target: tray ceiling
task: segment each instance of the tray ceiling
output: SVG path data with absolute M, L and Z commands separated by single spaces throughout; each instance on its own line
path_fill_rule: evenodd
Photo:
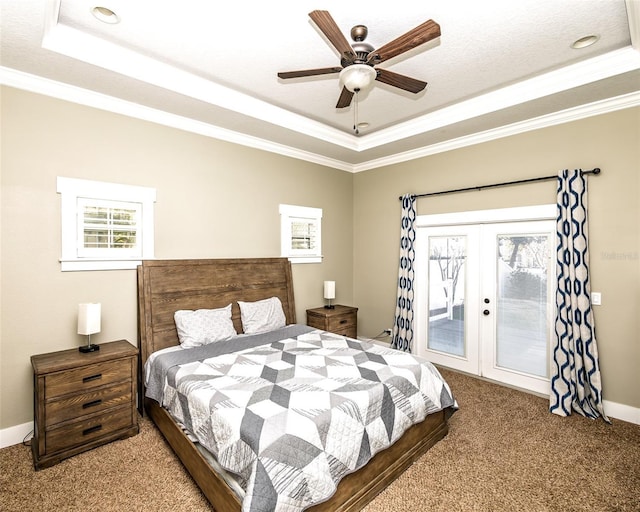
M 2 0 L 0 76 L 2 83 L 142 118 L 211 136 L 355 172 L 522 131 L 640 104 L 640 6 L 637 0 L 493 0 L 366 2 L 366 8 L 352 3 L 320 3 L 304 0 L 231 2 L 147 0 L 97 0 L 92 5 L 83 0 Z M 338 74 L 282 80 L 276 72 L 341 65 L 337 52 L 307 15 L 318 8 L 328 10 L 348 40 L 351 27 L 361 23 L 369 28 L 368 42 L 377 48 L 431 18 L 441 25 L 441 37 L 381 64 L 384 68 L 428 82 L 427 89 L 415 95 L 378 82 L 357 100 L 357 120 L 368 125 L 353 133 L 355 102 L 345 109 L 334 108 L 340 92 Z M 108 25 L 91 14 L 94 6 L 106 7 L 118 15 L 119 23 Z M 575 50 L 571 43 L 590 34 L 598 37 L 595 45 Z

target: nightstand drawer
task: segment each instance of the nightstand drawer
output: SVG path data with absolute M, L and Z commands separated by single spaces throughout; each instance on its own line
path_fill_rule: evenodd
M 128 427 L 132 426 L 132 411 L 130 406 L 126 405 L 87 419 L 72 423 L 47 431 L 45 435 L 45 444 L 47 453 L 49 454 L 77 446 L 87 444 L 93 440 Z
M 353 327 L 349 327 L 351 328 L 338 329 L 330 331 L 337 335 L 357 339 L 357 332 L 355 328 Z
M 45 399 L 47 400 L 73 392 L 89 390 L 102 386 L 127 380 L 131 381 L 132 370 L 130 361 L 109 361 L 75 369 L 51 374 L 45 377 Z
M 335 316 L 328 318 L 328 325 L 326 330 L 339 334 L 344 331 L 348 331 L 350 332 L 354 330 L 356 326 L 356 322 L 355 315 L 351 314 L 345 314 L 343 315 Z
M 307 325 L 343 336 L 353 338 L 357 338 L 357 308 L 338 304 L 331 308 L 316 308 L 307 310 Z
M 112 386 L 80 394 L 72 395 L 45 404 L 45 426 L 48 427 L 64 421 L 99 412 L 109 408 L 131 403 L 133 398 L 132 393 L 132 383 L 129 381 Z

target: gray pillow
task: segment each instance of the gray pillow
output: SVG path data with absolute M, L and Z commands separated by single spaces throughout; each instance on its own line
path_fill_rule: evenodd
M 237 335 L 231 317 L 231 311 L 232 303 L 223 308 L 215 309 L 183 310 L 179 310 L 174 313 L 174 318 L 180 343 L 183 348 L 188 348 L 200 346 L 222 340 L 228 339 Z

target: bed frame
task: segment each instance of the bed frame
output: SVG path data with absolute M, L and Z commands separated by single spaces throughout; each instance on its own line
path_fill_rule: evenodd
M 238 301 L 254 301 L 275 296 L 280 297 L 288 324 L 296 322 L 291 266 L 287 258 L 172 260 L 144 261 L 138 268 L 138 287 L 140 363 L 142 367 L 152 351 L 179 344 L 173 316 L 176 310 L 183 309 L 220 308 L 232 303 L 232 317 L 237 333 L 242 331 Z M 308 512 L 355 512 L 360 510 L 448 432 L 447 421 L 450 412 L 445 410 L 428 416 L 424 421 L 412 427 L 393 445 L 375 456 L 366 466 L 342 479 L 335 494 L 327 501 L 309 508 Z M 142 379 L 139 383 L 140 401 L 151 418 L 216 511 L 221 512 L 241 512 L 241 502 L 237 496 L 211 467 L 192 442 L 188 439 L 166 411 L 154 400 L 145 397 Z

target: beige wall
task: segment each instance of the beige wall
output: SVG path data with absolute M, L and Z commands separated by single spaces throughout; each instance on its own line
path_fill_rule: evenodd
M 121 338 L 136 341 L 136 283 L 134 271 L 60 272 L 60 205 L 55 176 L 65 176 L 156 187 L 156 258 L 279 256 L 279 203 L 286 203 L 323 208 L 323 263 L 293 266 L 298 319 L 305 322 L 305 309 L 322 303 L 322 280 L 331 278 L 337 282 L 337 301 L 359 307 L 359 335 L 374 336 L 393 322 L 400 211 L 398 196 L 407 192 L 425 192 L 551 174 L 560 168 L 603 168 L 602 176 L 590 178 L 591 251 L 594 289 L 603 293 L 603 305 L 595 309 L 606 400 L 640 408 L 640 353 L 638 313 L 640 309 L 640 177 L 640 109 L 633 109 L 532 132 L 355 175 L 5 87 L 0 89 L 1 152 L 0 245 L 0 430 L 32 420 L 31 354 L 75 347 L 84 341 L 75 332 L 77 303 L 97 300 L 103 304 L 103 331 L 93 338 L 98 342 Z M 549 203 L 555 200 L 553 184 L 546 183 L 418 200 L 418 214 Z
M 373 337 L 393 324 L 398 258 L 400 206 L 398 197 L 406 193 L 422 193 L 550 175 L 563 168 L 602 168 L 602 175 L 589 178 L 590 247 L 593 291 L 601 291 L 603 304 L 594 309 L 605 400 L 640 408 L 640 109 L 636 108 L 595 117 L 481 144 L 354 175 L 354 275 L 355 303 L 359 308 L 359 334 Z M 555 203 L 555 182 L 539 183 L 419 199 L 417 203 L 417 215 Z
M 1 89 L 1 246 L 0 429 L 28 422 L 32 420 L 32 384 L 30 355 L 75 347 L 85 342 L 76 332 L 77 303 L 88 301 L 102 302 L 102 333 L 91 338 L 97 342 L 125 338 L 136 344 L 136 271 L 60 272 L 60 198 L 56 191 L 56 176 L 63 176 L 155 187 L 158 193 L 155 214 L 156 258 L 221 257 L 280 257 L 279 203 L 323 208 L 323 263 L 295 265 L 293 269 L 298 321 L 306 322 L 305 309 L 322 305 L 322 281 L 328 278 L 337 281 L 337 301 L 353 303 L 352 274 L 352 174 L 215 140 L 185 132 L 5 87 Z

